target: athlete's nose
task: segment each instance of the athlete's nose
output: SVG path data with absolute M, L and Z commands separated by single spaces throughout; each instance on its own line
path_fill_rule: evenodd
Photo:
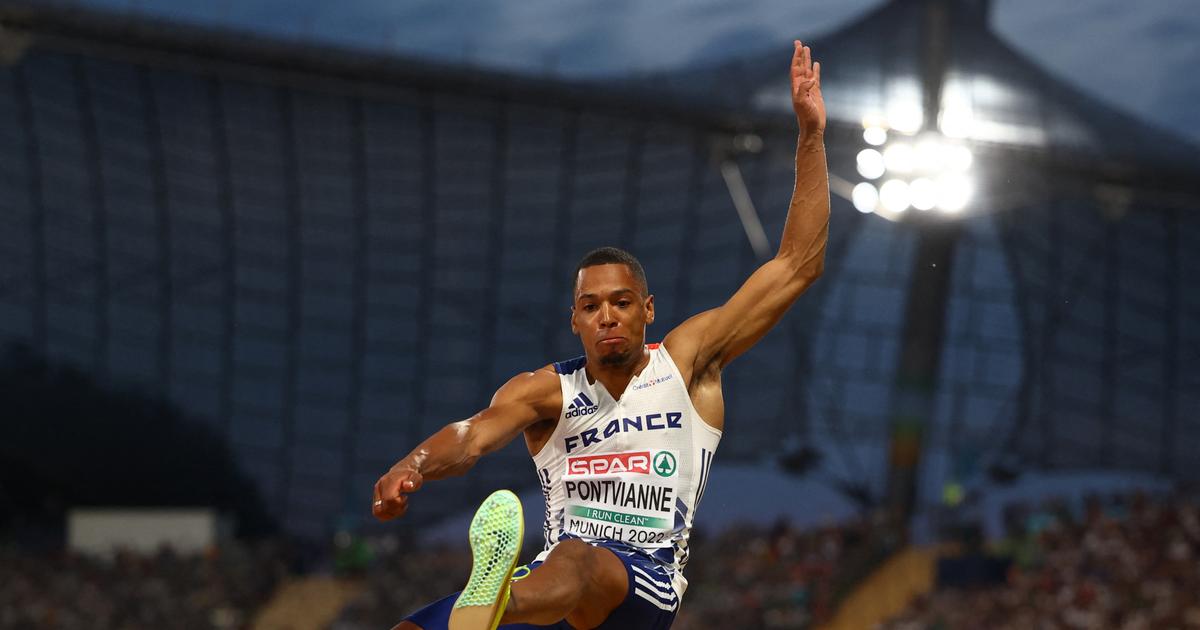
M 611 327 L 616 326 L 617 322 L 613 315 L 612 307 L 606 303 L 602 303 L 600 307 L 600 323 L 601 327 Z

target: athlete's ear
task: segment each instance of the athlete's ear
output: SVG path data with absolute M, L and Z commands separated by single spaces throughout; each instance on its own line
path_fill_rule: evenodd
M 580 335 L 576 324 L 574 318 L 576 310 L 574 305 L 572 305 L 570 311 L 570 325 L 572 333 L 577 336 Z
M 645 300 L 646 320 L 646 324 L 648 325 L 653 323 L 655 315 L 654 306 L 654 297 L 651 293 Z

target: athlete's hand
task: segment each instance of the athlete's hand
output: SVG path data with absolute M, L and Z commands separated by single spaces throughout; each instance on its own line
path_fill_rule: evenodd
M 386 521 L 403 516 L 407 510 L 408 502 L 408 494 L 418 491 L 422 485 L 423 477 L 418 471 L 407 468 L 400 468 L 394 467 L 378 480 L 374 487 L 372 510 L 373 515 L 380 521 Z
M 794 53 L 791 65 L 791 89 L 793 105 L 803 138 L 809 138 L 816 134 L 822 134 L 826 125 L 826 114 L 820 84 L 820 64 L 812 61 L 810 48 L 803 45 L 801 41 L 794 40 Z

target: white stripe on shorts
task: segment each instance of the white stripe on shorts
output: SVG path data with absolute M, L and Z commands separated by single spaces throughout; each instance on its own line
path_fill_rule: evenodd
M 675 603 L 667 604 L 664 603 L 656 597 L 639 588 L 635 588 L 634 594 L 649 602 L 658 608 L 665 611 L 671 611 L 675 610 L 676 605 Z
M 635 572 L 646 578 L 648 580 L 664 588 L 671 589 L 671 584 L 669 580 L 665 580 L 658 576 L 653 575 L 638 566 L 634 564 L 630 564 L 630 568 Z
M 653 583 L 648 582 L 635 574 L 634 578 L 635 584 L 648 590 L 653 592 L 661 598 L 665 600 L 671 600 L 676 599 L 676 595 L 672 590 L 664 588 Z

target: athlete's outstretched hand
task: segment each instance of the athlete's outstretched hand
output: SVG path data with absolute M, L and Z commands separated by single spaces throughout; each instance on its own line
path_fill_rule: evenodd
M 816 133 L 823 133 L 826 123 L 826 114 L 820 84 L 820 63 L 813 63 L 810 48 L 803 45 L 801 41 L 794 40 L 794 53 L 791 65 L 791 89 L 793 105 L 803 137 L 807 138 Z
M 403 516 L 407 509 L 408 500 L 407 495 L 419 490 L 422 484 L 423 478 L 419 472 L 411 469 L 394 467 L 378 480 L 374 487 L 372 513 L 378 520 L 385 521 Z

